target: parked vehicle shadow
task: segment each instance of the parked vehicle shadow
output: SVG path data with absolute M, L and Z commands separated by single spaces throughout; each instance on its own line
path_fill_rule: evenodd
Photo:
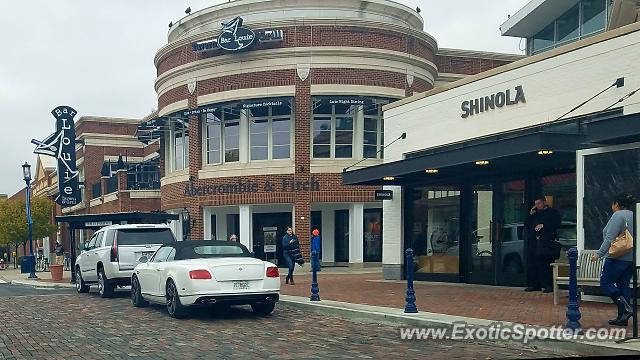
M 186 319 L 208 321 L 233 320 L 238 320 L 262 318 L 267 318 L 277 316 L 278 306 L 277 304 L 273 314 L 265 316 L 259 316 L 254 313 L 249 305 L 238 305 L 234 306 L 218 305 L 209 305 L 207 306 L 199 306 L 188 308 L 188 314 Z M 148 306 L 161 313 L 165 316 L 169 316 L 166 312 L 166 308 L 161 305 L 152 304 Z

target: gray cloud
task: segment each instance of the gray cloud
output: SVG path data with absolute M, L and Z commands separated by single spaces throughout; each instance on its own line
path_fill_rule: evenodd
M 57 105 L 71 105 L 82 115 L 125 117 L 141 117 L 149 113 L 157 104 L 153 86 L 155 75 L 153 58 L 157 50 L 166 43 L 168 23 L 184 16 L 184 10 L 188 5 L 195 11 L 222 1 L 205 0 L 157 0 L 153 1 L 111 0 L 42 0 L 14 1 L 2 0 L 0 4 L 0 43 L 3 47 L 0 59 L 0 109 L 6 129 L 2 134 L 0 165 L 0 193 L 13 194 L 22 187 L 21 164 L 27 161 L 36 167 L 31 138 L 41 139 L 53 132 L 54 124 L 50 111 Z M 519 40 L 501 37 L 498 28 L 503 21 L 525 4 L 528 0 L 478 1 L 471 0 L 433 1 L 404 0 L 403 3 L 413 8 L 420 6 L 425 22 L 425 30 L 436 37 L 440 47 L 446 47 L 517 53 Z

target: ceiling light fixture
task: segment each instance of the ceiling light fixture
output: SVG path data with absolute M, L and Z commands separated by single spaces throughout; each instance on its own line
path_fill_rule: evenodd
M 435 174 L 439 172 L 439 170 L 437 169 L 427 169 L 424 171 L 428 174 Z
M 552 150 L 540 150 L 539 152 L 538 150 L 538 155 L 542 155 L 542 156 L 546 155 L 550 155 L 554 153 L 553 152 Z
M 395 178 L 391 176 L 386 176 L 388 177 L 384 177 L 383 180 L 386 181 L 391 181 L 395 180 Z
M 474 164 L 481 166 L 489 165 L 489 161 L 487 160 L 479 160 L 474 162 L 476 163 Z

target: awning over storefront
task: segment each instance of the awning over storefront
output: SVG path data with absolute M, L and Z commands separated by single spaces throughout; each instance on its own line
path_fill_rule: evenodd
M 576 150 L 623 142 L 636 141 L 640 138 L 640 115 L 621 116 L 620 112 L 612 112 L 604 116 L 586 117 L 544 128 L 530 129 L 517 133 L 497 134 L 489 138 L 477 139 L 407 154 L 405 159 L 352 171 L 343 172 L 343 183 L 349 185 L 401 185 L 414 182 L 429 183 L 436 183 L 467 178 L 474 176 L 497 174 L 522 173 L 575 165 Z
M 116 224 L 152 224 L 165 223 L 170 220 L 178 220 L 179 216 L 175 214 L 171 214 L 163 212 L 121 212 L 119 213 L 89 214 L 73 215 L 56 216 L 56 223 L 68 223 L 71 229 L 90 229 L 97 230 L 105 226 Z

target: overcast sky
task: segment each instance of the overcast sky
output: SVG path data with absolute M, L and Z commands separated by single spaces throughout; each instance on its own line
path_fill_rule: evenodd
M 152 1 L 132 0 L 24 0 L 20 1 L 0 0 L 0 95 L 0 109 L 5 127 L 0 144 L 0 193 L 14 194 L 23 186 L 21 166 L 27 160 L 35 168 L 34 146 L 29 143 L 32 138 L 43 139 L 54 131 L 55 122 L 49 111 L 58 105 L 70 105 L 81 115 L 91 115 L 121 117 L 142 117 L 156 107 L 157 101 L 153 86 L 155 75 L 153 60 L 156 51 L 166 43 L 168 23 L 184 17 L 184 11 L 188 5 L 195 11 L 221 2 L 214 0 L 156 0 Z M 521 54 L 519 39 L 500 37 L 499 27 L 508 17 L 526 4 L 528 0 L 481 1 L 473 0 L 399 0 L 412 8 L 420 6 L 425 23 L 425 30 L 436 38 L 440 47 L 457 48 Z

